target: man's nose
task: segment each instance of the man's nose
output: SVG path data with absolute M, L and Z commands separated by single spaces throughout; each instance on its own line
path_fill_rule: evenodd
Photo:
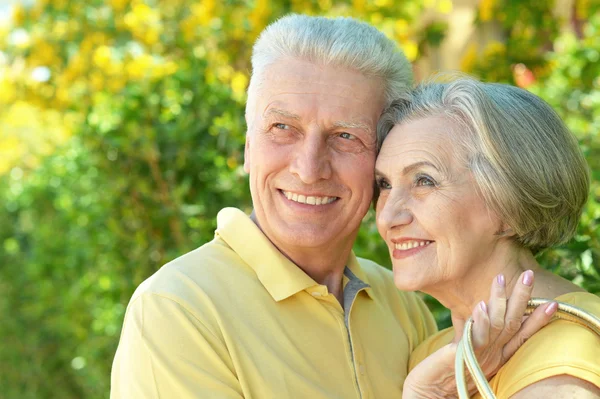
M 396 228 L 408 225 L 413 222 L 413 214 L 409 207 L 409 199 L 406 191 L 399 188 L 394 188 L 385 199 L 380 197 L 379 201 L 385 201 L 378 210 L 377 219 L 377 223 L 380 229 L 387 231 Z
M 322 179 L 330 179 L 332 171 L 330 155 L 326 141 L 321 137 L 306 135 L 304 139 L 298 147 L 290 167 L 291 173 L 297 175 L 304 184 L 312 184 L 317 182 Z

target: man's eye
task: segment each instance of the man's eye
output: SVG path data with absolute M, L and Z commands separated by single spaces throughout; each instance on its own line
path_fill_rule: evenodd
M 379 179 L 377 179 L 377 186 L 378 188 L 383 190 L 386 189 L 391 189 L 391 184 L 388 183 L 385 179 L 381 178 Z
M 343 132 L 339 134 L 339 137 L 350 140 L 355 139 L 355 136 L 351 134 L 346 132 Z
M 285 124 L 281 123 L 275 123 L 273 126 L 278 129 L 285 130 L 289 129 L 289 126 Z
M 415 180 L 415 185 L 418 186 L 424 186 L 435 187 L 435 181 L 431 178 L 432 177 L 420 175 L 422 176 L 417 176 Z

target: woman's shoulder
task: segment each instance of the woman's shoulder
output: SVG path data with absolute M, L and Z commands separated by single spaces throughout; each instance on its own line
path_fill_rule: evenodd
M 422 361 L 431 354 L 446 345 L 452 342 L 455 336 L 454 327 L 449 327 L 430 336 L 419 345 L 411 354 L 409 362 L 409 371 L 418 365 Z
M 492 379 L 491 384 L 498 397 L 509 397 L 527 386 L 546 378 L 561 375 L 570 375 L 600 386 L 600 366 L 598 362 L 600 358 L 600 337 L 589 329 L 576 323 L 562 320 L 557 320 L 552 322 L 531 337 L 500 370 L 496 376 Z M 600 296 L 585 292 L 572 292 L 555 297 L 557 301 L 567 303 L 578 307 L 600 318 Z
M 571 292 L 556 297 L 555 300 L 576 306 L 600 318 L 600 296 L 587 292 Z

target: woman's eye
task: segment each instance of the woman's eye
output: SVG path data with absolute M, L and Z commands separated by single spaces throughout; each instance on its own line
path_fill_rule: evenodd
M 378 179 L 377 182 L 377 186 L 378 188 L 383 190 L 384 189 L 391 189 L 391 184 L 390 184 L 384 179 Z
M 431 177 L 427 176 L 417 176 L 415 183 L 416 186 L 426 186 L 433 187 L 435 186 L 435 182 Z
M 346 139 L 347 139 L 351 140 L 355 138 L 355 136 L 351 134 L 346 132 L 343 132 L 339 134 L 339 137 Z

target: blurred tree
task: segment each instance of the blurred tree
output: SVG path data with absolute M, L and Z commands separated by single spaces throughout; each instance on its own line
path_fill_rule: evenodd
M 435 44 L 443 40 L 444 25 L 438 22 L 422 27 L 418 21 L 427 6 L 446 13 L 452 8 L 451 0 L 407 0 L 399 3 L 389 0 L 294 0 L 273 2 L 266 0 L 88 0 L 39 0 L 16 7 L 8 25 L 0 25 L 0 266 L 0 342 L 0 398 L 108 398 L 109 372 L 127 302 L 136 286 L 166 262 L 212 239 L 215 215 L 223 206 L 237 206 L 250 211 L 248 184 L 241 167 L 245 129 L 243 114 L 251 45 L 265 25 L 287 12 L 355 16 L 375 25 L 398 42 L 412 61 L 418 58 L 425 42 Z M 574 34 L 559 34 L 550 5 L 543 2 L 481 0 L 478 24 L 494 20 L 503 26 L 506 39 L 466 58 L 465 69 L 487 80 L 508 81 L 529 86 L 557 108 L 580 139 L 594 172 L 594 191 L 584 215 L 578 237 L 572 243 L 541 255 L 542 262 L 592 291 L 600 292 L 598 227 L 600 208 L 598 139 L 600 84 L 598 35 L 599 23 L 595 2 L 576 0 L 577 14 L 572 23 Z M 388 253 L 377 234 L 370 211 L 355 246 L 357 253 L 389 266 Z M 448 324 L 447 313 L 434 301 L 430 302 L 441 326 Z
M 354 16 L 373 23 L 399 42 L 411 60 L 417 59 L 422 40 L 440 40 L 443 24 L 423 33 L 414 24 L 426 5 L 447 13 L 452 4 L 447 0 L 428 1 L 406 0 L 400 6 L 388 0 L 365 1 L 299 0 L 273 2 L 265 0 L 146 0 L 38 0 L 17 5 L 8 26 L 0 26 L 0 251 L 0 318 L 0 396 L 10 398 L 108 398 L 110 368 L 126 306 L 135 287 L 163 264 L 211 239 L 217 211 L 226 205 L 250 209 L 249 189 L 242 168 L 245 127 L 243 113 L 252 43 L 265 25 L 287 12 Z M 387 258 L 370 224 L 357 248 L 364 255 Z

